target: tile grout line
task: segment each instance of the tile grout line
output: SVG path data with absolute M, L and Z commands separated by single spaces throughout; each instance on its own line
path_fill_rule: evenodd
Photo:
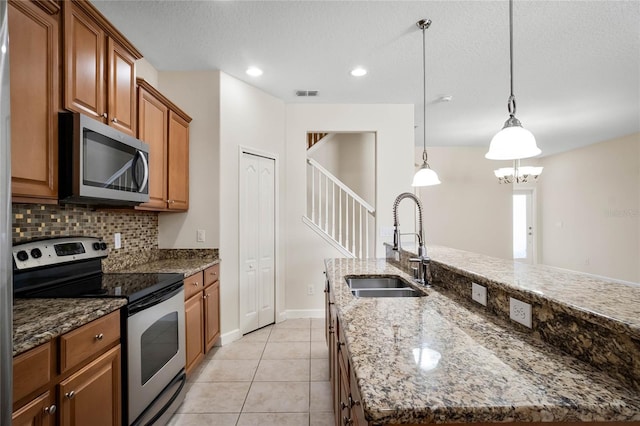
M 251 380 L 249 384 L 249 388 L 245 397 L 242 405 L 238 414 L 238 418 L 236 420 L 236 426 L 238 426 L 239 420 L 243 413 L 244 408 L 253 384 L 261 361 L 265 351 L 266 351 L 266 347 L 269 341 L 269 338 L 274 328 L 275 323 L 271 325 L 269 325 L 270 329 L 266 340 L 264 348 L 263 348 L 255 371 Z

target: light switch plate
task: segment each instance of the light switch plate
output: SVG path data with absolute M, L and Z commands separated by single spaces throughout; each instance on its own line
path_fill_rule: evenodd
M 202 229 L 198 229 L 197 232 L 197 242 L 205 242 L 206 238 L 206 231 Z
M 487 306 L 487 290 L 485 286 L 480 285 L 476 283 L 472 283 L 472 299 L 478 303 L 484 306 Z
M 115 233 L 114 236 L 114 248 L 116 249 L 120 249 L 121 247 L 121 233 Z

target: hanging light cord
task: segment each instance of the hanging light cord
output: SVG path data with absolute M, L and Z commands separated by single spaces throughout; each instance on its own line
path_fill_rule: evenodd
M 516 112 L 516 103 L 514 93 L 513 80 L 513 23 L 512 25 L 513 17 L 513 0 L 509 0 L 509 32 L 510 54 L 510 96 L 508 102 L 508 111 L 511 117 L 514 117 Z
M 420 20 L 417 24 L 422 31 L 423 57 L 423 152 L 422 157 L 425 164 L 427 163 L 427 159 L 428 157 L 426 147 L 426 81 L 426 41 L 425 32 L 427 28 L 429 28 L 431 21 L 427 19 L 423 20 Z

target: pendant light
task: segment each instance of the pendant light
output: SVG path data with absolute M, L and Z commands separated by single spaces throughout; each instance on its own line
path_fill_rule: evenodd
M 423 164 L 414 176 L 412 184 L 415 187 L 436 185 L 441 183 L 436 172 L 431 169 L 427 161 L 428 157 L 426 147 L 426 59 L 425 36 L 425 32 L 431 24 L 431 20 L 426 19 L 422 19 L 415 24 L 422 30 L 423 52 L 423 155 L 422 153 Z
M 508 100 L 508 107 L 509 117 L 506 121 L 502 130 L 495 135 L 491 141 L 489 150 L 484 158 L 495 160 L 513 160 L 527 158 L 535 156 L 541 153 L 541 150 L 537 147 L 535 139 L 531 132 L 523 128 L 520 121 L 515 117 L 516 109 L 516 104 L 513 87 L 513 0 L 509 0 L 509 24 L 510 46 L 510 96 Z

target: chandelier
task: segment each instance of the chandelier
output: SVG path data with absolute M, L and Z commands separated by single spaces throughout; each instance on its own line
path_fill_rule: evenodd
M 494 170 L 494 174 L 498 179 L 500 184 L 523 183 L 536 182 L 544 167 L 534 166 L 520 166 L 520 159 L 514 161 L 514 166 L 512 167 L 501 168 Z

